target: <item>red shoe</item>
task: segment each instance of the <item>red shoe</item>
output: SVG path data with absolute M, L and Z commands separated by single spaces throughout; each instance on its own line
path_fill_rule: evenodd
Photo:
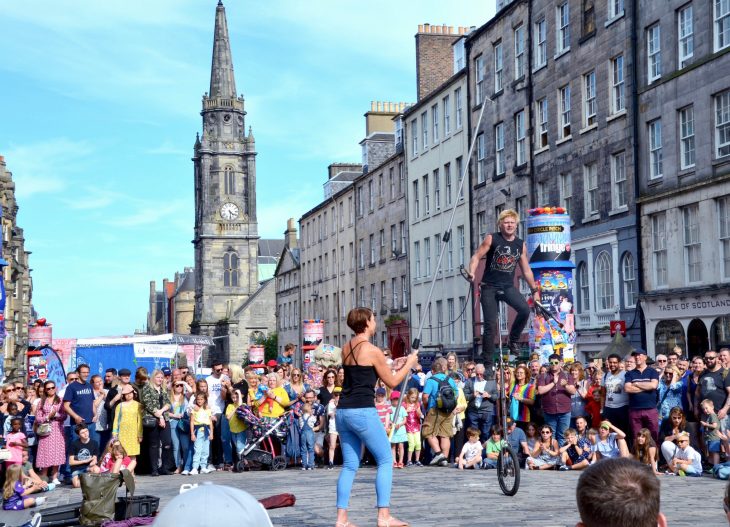
M 397 463 L 396 464 L 396 468 L 402 469 L 403 467 L 404 469 L 404 464 L 401 462 Z

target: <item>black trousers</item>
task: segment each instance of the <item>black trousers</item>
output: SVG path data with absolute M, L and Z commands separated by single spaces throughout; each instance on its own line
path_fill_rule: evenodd
M 173 458 L 173 454 L 170 424 L 168 421 L 164 428 L 157 425 L 153 428 L 147 428 L 144 430 L 147 437 L 149 447 L 148 448 L 150 467 L 151 473 L 160 472 L 170 472 L 175 470 L 175 466 Z M 161 466 L 160 463 L 160 448 L 162 449 L 161 456 Z
M 497 332 L 498 302 L 502 301 L 514 309 L 517 313 L 509 333 L 509 342 L 518 342 L 521 335 L 529 319 L 530 309 L 525 299 L 518 289 L 512 286 L 499 288 L 482 284 L 480 299 L 484 318 L 483 325 L 482 353 L 487 372 L 492 371 L 494 364 L 494 336 Z

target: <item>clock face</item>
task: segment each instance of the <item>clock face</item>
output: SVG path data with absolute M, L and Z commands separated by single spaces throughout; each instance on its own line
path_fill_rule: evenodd
M 229 123 L 231 119 L 231 115 L 229 114 L 225 114 L 223 118 L 224 122 Z
M 233 203 L 228 202 L 222 205 L 220 210 L 220 214 L 222 218 L 228 220 L 232 220 L 236 219 L 239 215 L 239 210 L 238 206 Z

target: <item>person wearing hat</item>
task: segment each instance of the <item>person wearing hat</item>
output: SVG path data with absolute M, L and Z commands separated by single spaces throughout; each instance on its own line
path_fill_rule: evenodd
M 390 414 L 391 430 L 388 430 L 391 446 L 391 450 L 394 461 L 393 466 L 400 469 L 404 467 L 404 443 L 408 441 L 405 426 L 407 412 L 402 404 L 398 409 L 398 413 L 396 416 L 396 409 L 398 401 L 400 397 L 400 391 L 393 390 L 390 396 L 392 408 Z
M 674 451 L 672 459 L 668 461 L 668 473 L 683 476 L 702 477 L 702 465 L 701 454 L 690 445 L 690 438 L 688 433 L 684 431 L 677 434 L 676 439 L 677 447 Z
M 655 442 L 658 442 L 658 413 L 657 408 L 658 396 L 659 374 L 657 370 L 647 366 L 647 352 L 642 349 L 635 349 L 631 354 L 636 362 L 636 368 L 625 373 L 625 390 L 629 397 L 629 419 L 632 437 L 636 437 L 642 428 L 648 428 Z
M 268 373 L 270 373 L 274 371 L 274 369 L 278 364 L 276 360 L 272 359 L 266 363 Z
M 338 436 L 336 425 L 336 411 L 342 390 L 342 387 L 336 386 L 333 390 L 329 403 L 327 404 L 326 413 L 328 421 L 328 453 L 329 457 L 328 470 L 333 470 L 334 466 L 334 460 L 339 434 Z
M 118 372 L 117 382 L 108 390 L 104 405 L 108 416 L 112 416 L 115 415 L 116 406 L 122 401 L 122 388 L 126 385 L 130 384 L 131 378 L 131 371 L 126 368 L 121 368 Z
M 265 509 L 255 498 L 245 491 L 227 486 L 205 483 L 175 497 L 159 512 L 153 524 L 154 527 L 178 527 L 185 525 L 200 527 L 220 527 L 234 523 L 240 527 L 272 527 L 272 523 Z

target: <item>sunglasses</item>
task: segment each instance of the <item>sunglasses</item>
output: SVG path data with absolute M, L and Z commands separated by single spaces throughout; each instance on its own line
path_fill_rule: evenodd
M 222 368 L 218 368 L 213 370 L 215 373 L 219 373 L 223 371 L 223 369 Z
M 551 430 L 544 430 L 539 433 L 543 434 L 551 434 Z
M 662 362 L 667 362 L 667 359 L 658 359 L 657 362 L 664 363 Z
M 466 368 L 466 371 L 469 372 L 474 371 L 475 368 Z
M 54 386 L 50 386 L 52 387 L 47 387 L 44 389 L 49 390 L 54 390 L 57 388 Z
M 687 443 L 690 441 L 687 439 L 681 439 L 677 441 L 679 444 L 683 443 Z
M 560 363 L 560 361 L 554 360 L 549 362 L 551 363 L 549 364 L 554 365 L 559 365 Z

